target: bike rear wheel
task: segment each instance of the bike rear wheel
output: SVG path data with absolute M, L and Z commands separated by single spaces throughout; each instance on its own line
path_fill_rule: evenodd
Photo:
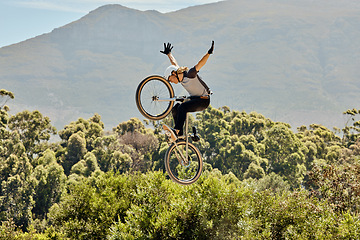
M 203 162 L 199 151 L 192 143 L 188 143 L 187 157 L 188 155 L 187 161 L 185 161 L 186 151 L 186 141 L 179 141 L 172 144 L 168 149 L 165 155 L 165 168 L 170 178 L 175 182 L 184 185 L 188 185 L 193 183 L 198 180 L 202 172 L 203 166 Z
M 164 78 L 160 76 L 150 76 L 144 79 L 139 85 L 136 91 L 136 103 L 139 110 L 142 115 L 147 118 L 151 120 L 159 120 L 165 118 L 170 112 L 174 104 L 174 101 L 164 100 L 163 99 L 169 99 L 174 97 L 174 91 L 170 83 Z

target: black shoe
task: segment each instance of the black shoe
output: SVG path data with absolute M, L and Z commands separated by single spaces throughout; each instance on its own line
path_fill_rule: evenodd
M 182 137 L 183 136 L 183 132 L 181 129 L 180 131 L 176 129 L 172 128 L 171 129 L 177 137 Z
M 185 134 L 183 134 L 183 130 L 180 130 L 177 134 L 177 136 L 181 137 Z

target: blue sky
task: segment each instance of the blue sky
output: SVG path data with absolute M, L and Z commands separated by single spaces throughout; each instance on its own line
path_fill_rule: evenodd
M 0 0 L 0 47 L 11 45 L 42 34 L 50 32 L 55 28 L 62 26 L 78 19 L 100 6 L 107 4 L 120 4 L 124 6 L 140 10 L 156 10 L 163 13 L 177 10 L 191 6 L 215 2 L 220 0 L 195 0 L 191 1 L 185 0 L 121 0 L 114 1 L 108 0 Z

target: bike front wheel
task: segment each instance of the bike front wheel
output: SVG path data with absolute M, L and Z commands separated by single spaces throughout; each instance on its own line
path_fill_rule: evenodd
M 174 91 L 170 83 L 164 78 L 160 76 L 154 75 L 146 78 L 140 83 L 136 91 L 136 103 L 139 110 L 142 115 L 147 118 L 151 120 L 159 120 L 165 118 L 170 112 L 174 104 L 174 100 L 169 100 L 174 97 Z
M 175 182 L 184 185 L 188 185 L 193 183 L 198 180 L 202 172 L 203 166 L 201 155 L 199 151 L 192 143 L 188 143 L 188 148 L 185 141 L 179 141 L 172 144 L 168 149 L 165 155 L 165 168 L 170 178 Z M 187 152 L 185 151 L 187 147 Z

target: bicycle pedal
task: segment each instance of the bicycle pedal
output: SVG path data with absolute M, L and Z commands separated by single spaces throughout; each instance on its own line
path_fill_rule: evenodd
M 200 138 L 197 134 L 193 135 L 192 133 L 191 137 L 192 141 L 197 142 L 201 139 Z

